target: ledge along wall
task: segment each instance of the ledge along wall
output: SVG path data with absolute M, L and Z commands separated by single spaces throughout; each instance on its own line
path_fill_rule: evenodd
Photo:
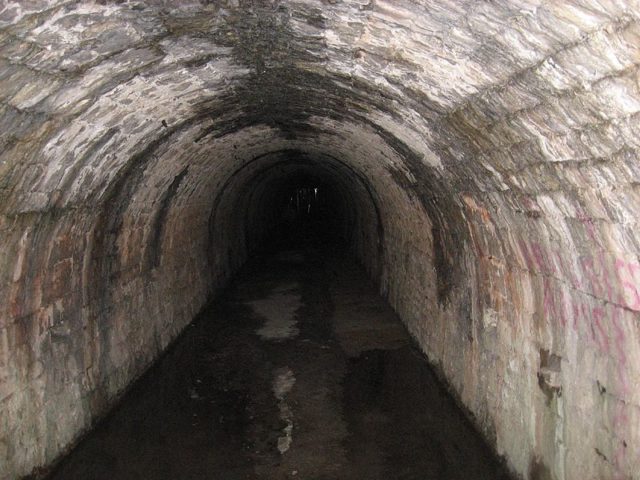
M 485 436 L 514 472 L 526 479 L 592 480 L 640 478 L 640 249 L 639 220 L 640 142 L 640 4 L 634 0 L 499 1 L 451 0 L 260 0 L 95 2 L 35 0 L 0 4 L 0 479 L 18 478 L 51 464 L 94 423 L 153 361 L 274 228 L 272 201 L 283 182 L 298 175 L 314 176 L 333 188 L 341 206 L 343 231 L 351 247 Z

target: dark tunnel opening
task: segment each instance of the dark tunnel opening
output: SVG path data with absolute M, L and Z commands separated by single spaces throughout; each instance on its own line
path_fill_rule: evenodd
M 276 228 L 277 234 L 282 237 L 308 239 L 321 235 L 331 238 L 331 232 L 336 232 L 342 212 L 334 196 L 330 186 L 321 184 L 317 179 L 303 177 L 294 179 L 278 196 L 279 198 L 274 206 L 280 213 L 278 224 Z
M 224 241 L 221 234 L 234 239 L 227 255 L 230 271 L 236 268 L 253 252 L 300 247 L 302 245 L 344 249 L 360 260 L 375 279 L 380 273 L 383 250 L 383 229 L 378 202 L 369 183 L 343 162 L 331 156 L 286 150 L 273 152 L 253 159 L 231 176 L 214 202 L 210 219 L 210 244 L 213 251 L 216 243 Z
M 325 241 L 337 244 L 347 242 L 345 228 L 354 213 L 349 211 L 344 192 L 326 176 L 308 168 L 290 169 L 289 164 L 278 167 L 283 177 L 276 177 L 268 185 L 264 195 L 254 200 L 261 203 L 260 212 L 253 215 L 262 215 L 272 223 L 264 228 L 269 232 L 263 242 L 270 244 L 277 244 L 293 246 L 302 242 Z M 251 227 L 248 213 L 245 225 L 248 231 Z M 249 231 L 247 236 L 251 237 Z

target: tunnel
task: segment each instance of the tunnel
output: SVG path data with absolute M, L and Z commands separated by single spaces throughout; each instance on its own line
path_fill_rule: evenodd
M 640 236 L 638 232 L 640 165 L 640 4 L 635 0 L 305 0 L 117 1 L 8 0 L 0 8 L 0 479 L 39 478 L 69 453 L 171 346 L 203 308 L 221 296 L 255 254 L 311 241 L 334 246 L 359 265 L 410 334 L 411 341 L 477 431 L 514 478 L 530 480 L 640 480 Z

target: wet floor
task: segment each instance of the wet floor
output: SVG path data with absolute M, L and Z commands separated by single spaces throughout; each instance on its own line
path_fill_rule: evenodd
M 216 303 L 202 313 L 156 366 L 127 394 L 122 403 L 62 462 L 49 480 L 279 479 L 439 479 L 508 479 L 497 461 L 443 389 L 391 309 L 383 302 L 361 268 L 345 257 L 320 248 L 308 247 L 261 255 L 250 262 Z

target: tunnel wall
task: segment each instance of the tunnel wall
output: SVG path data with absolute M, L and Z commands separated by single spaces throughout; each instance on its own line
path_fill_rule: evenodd
M 326 2 L 310 1 L 101 3 L 11 2 L 0 11 L 0 241 L 0 478 L 16 478 L 52 462 L 105 411 L 190 320 L 210 295 L 223 286 L 248 253 L 223 230 L 234 226 L 230 207 L 223 221 L 211 223 L 212 206 L 236 171 L 269 152 L 296 151 L 315 158 L 337 158 L 363 179 L 378 207 L 382 237 L 370 224 L 356 253 L 477 426 L 516 473 L 527 479 L 636 479 L 640 458 L 640 377 L 638 199 L 639 26 L 637 1 L 503 2 Z M 227 201 L 236 206 L 244 187 L 238 177 Z
M 4 317 L 11 321 L 3 331 L 7 348 L 2 417 L 9 478 L 51 463 L 116 402 L 129 384 L 139 376 L 193 318 L 208 298 L 226 283 L 250 253 L 244 234 L 262 230 L 245 216 L 264 203 L 259 188 L 271 163 L 282 162 L 282 150 L 304 165 L 334 180 L 355 205 L 350 248 L 375 279 L 391 273 L 382 271 L 381 228 L 397 239 L 400 225 L 377 212 L 377 202 L 396 205 L 406 219 L 416 215 L 416 208 L 380 162 L 370 167 L 378 180 L 371 184 L 360 178 L 362 165 L 343 166 L 337 159 L 358 148 L 364 165 L 381 152 L 399 162 L 399 156 L 371 131 L 355 129 L 346 139 L 328 135 L 318 140 L 314 151 L 304 153 L 307 142 L 286 140 L 278 131 L 257 127 L 217 138 L 204 149 L 194 140 L 201 132 L 201 124 L 164 137 L 126 159 L 123 172 L 106 187 L 99 206 L 80 215 L 74 206 L 71 219 L 56 211 L 39 214 L 7 212 L 7 242 L 14 235 L 15 252 L 7 252 L 9 284 L 7 305 L 15 309 Z M 399 269 L 415 260 L 404 254 Z M 263 155 L 264 139 L 275 153 Z M 402 281 L 389 288 L 393 292 L 402 290 Z M 356 143 L 368 135 L 366 147 Z M 264 226 L 261 234 L 268 235 L 272 231 Z M 284 165 L 295 171 L 289 160 Z

